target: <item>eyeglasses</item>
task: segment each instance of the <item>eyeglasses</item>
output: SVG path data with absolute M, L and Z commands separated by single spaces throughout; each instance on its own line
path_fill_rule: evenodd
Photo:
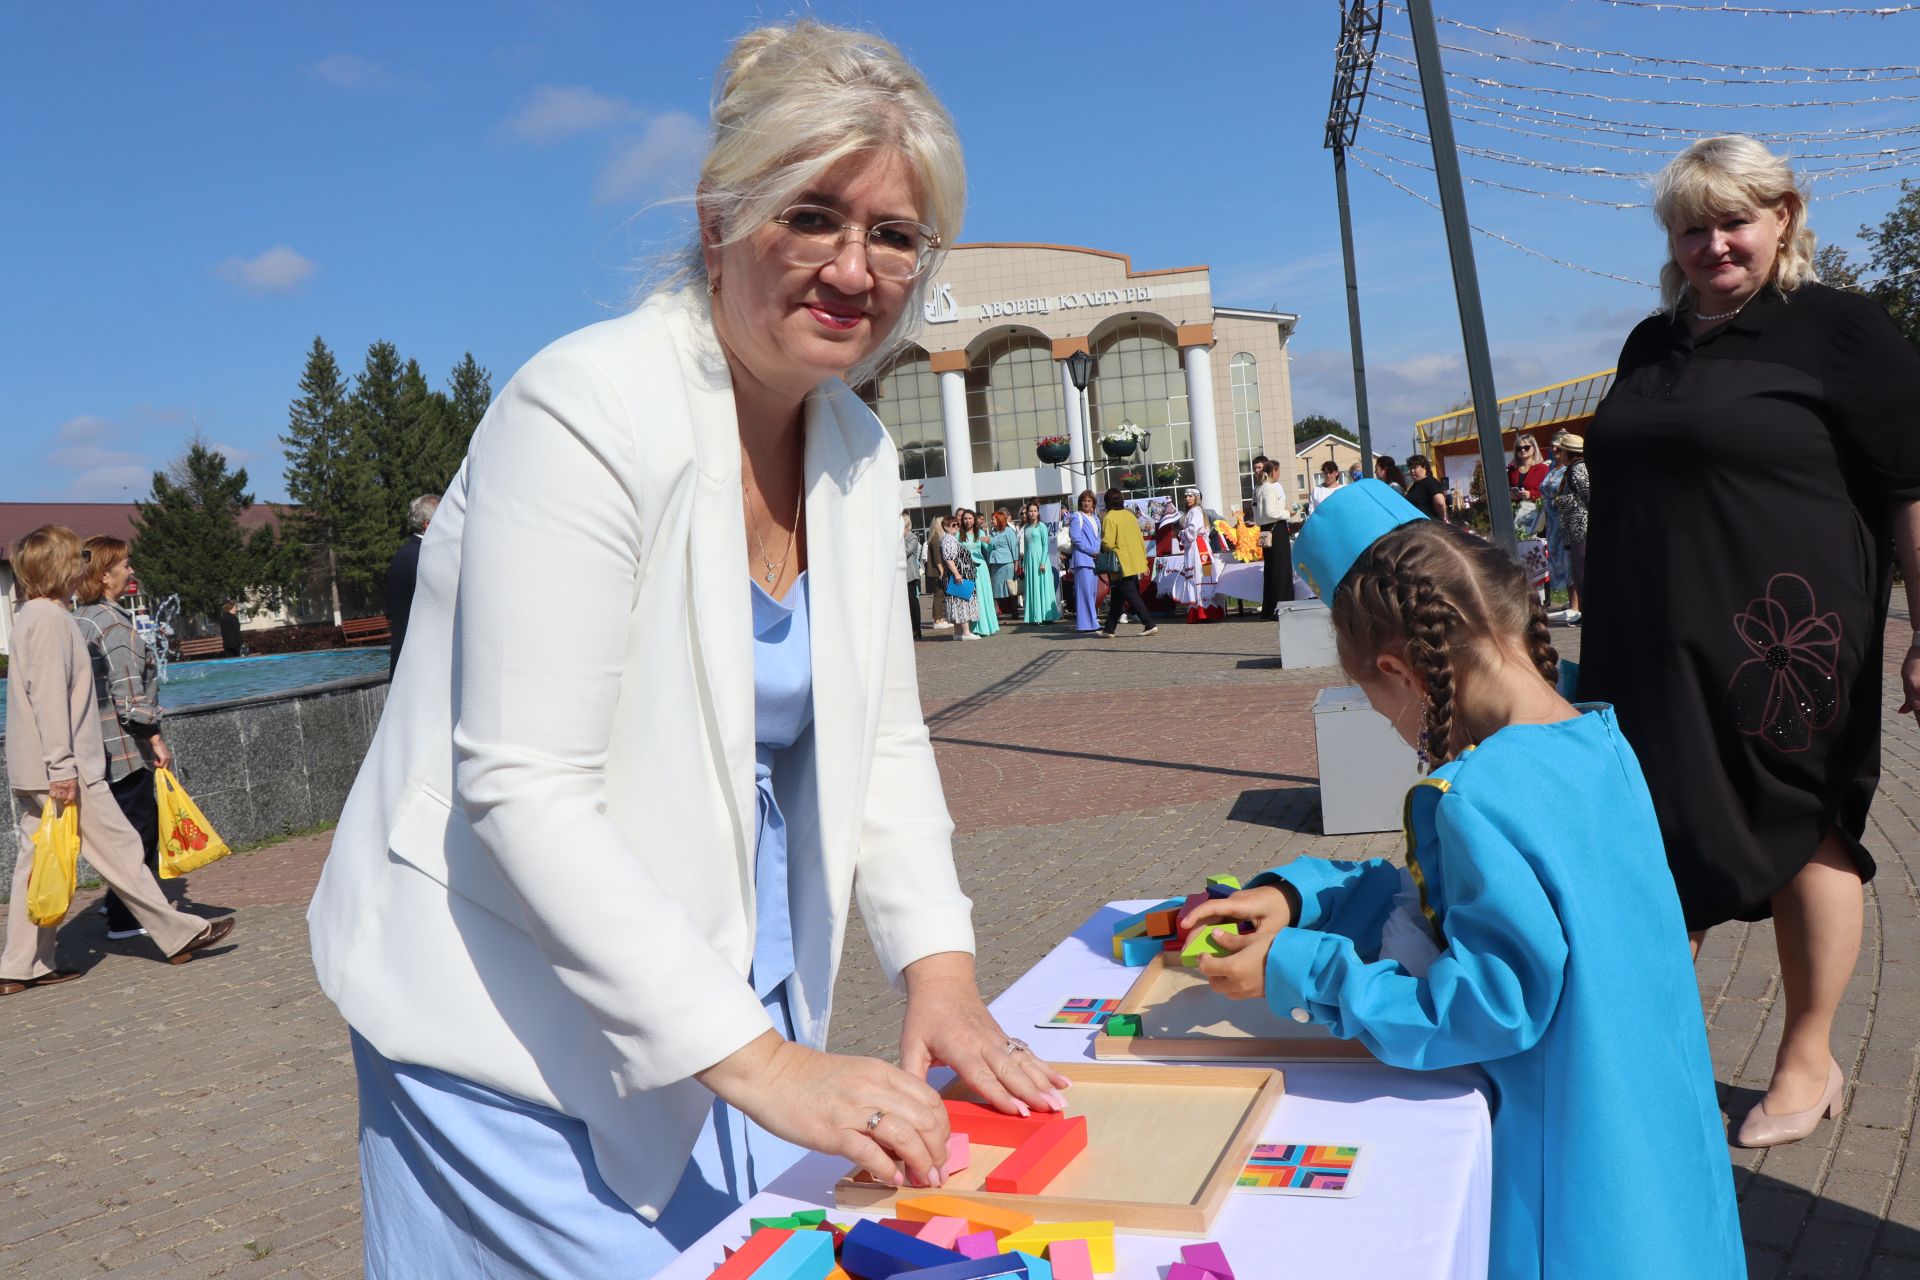
M 771 221 L 785 230 L 783 244 L 786 260 L 798 267 L 819 268 L 836 259 L 850 234 L 859 233 L 864 241 L 868 268 L 876 277 L 896 281 L 910 281 L 926 271 L 933 251 L 943 243 L 932 227 L 912 220 L 889 220 L 865 227 L 845 221 L 836 211 L 817 206 L 796 204 Z
M 80 557 L 83 562 L 90 562 L 92 558 L 92 550 L 83 547 L 80 552 Z

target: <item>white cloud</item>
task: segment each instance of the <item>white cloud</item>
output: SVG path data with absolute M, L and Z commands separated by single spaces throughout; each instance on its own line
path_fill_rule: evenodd
M 398 74 L 370 60 L 351 54 L 336 54 L 319 59 L 307 68 L 310 77 L 333 88 L 350 92 L 381 92 L 421 87 L 416 78 Z
M 214 273 L 228 283 L 250 292 L 264 294 L 283 294 L 293 292 L 315 273 L 316 268 L 314 263 L 288 246 L 277 245 L 250 259 L 231 257 L 214 266 Z
M 602 94 L 582 86 L 549 86 L 539 87 L 522 109 L 501 124 L 501 134 L 508 139 L 535 145 L 549 145 L 585 134 L 597 132 L 644 118 L 644 113 L 625 100 Z
M 596 202 L 606 204 L 668 189 L 690 187 L 707 142 L 705 126 L 689 114 L 669 111 L 651 119 L 641 137 L 619 146 L 603 167 L 596 181 Z
M 51 496 L 68 501 L 125 501 L 146 495 L 153 470 L 137 451 L 120 446 L 126 429 L 107 419 L 84 414 L 64 421 L 53 434 L 57 446 L 46 455 L 46 464 L 55 473 L 68 473 L 63 488 Z

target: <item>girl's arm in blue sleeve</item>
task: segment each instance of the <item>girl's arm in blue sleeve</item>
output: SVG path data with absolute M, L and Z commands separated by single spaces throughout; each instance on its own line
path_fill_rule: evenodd
M 1282 879 L 1299 893 L 1301 916 L 1292 926 L 1341 936 L 1355 940 L 1364 955 L 1375 955 L 1384 924 L 1400 886 L 1399 868 L 1383 858 L 1357 862 L 1335 861 L 1303 856 L 1282 868 L 1276 868 L 1256 876 L 1246 887 L 1276 886 Z
M 1424 978 L 1414 978 L 1394 961 L 1364 962 L 1349 938 L 1310 929 L 1283 928 L 1273 939 L 1265 967 L 1266 1001 L 1283 1016 L 1298 1008 L 1342 1038 L 1357 1038 L 1385 1063 L 1415 1069 L 1434 1069 L 1499 1059 L 1532 1048 L 1548 1026 L 1561 993 L 1568 950 L 1563 928 L 1532 867 L 1506 837 L 1457 796 L 1442 799 L 1436 812 L 1449 904 L 1445 918 L 1445 947 Z

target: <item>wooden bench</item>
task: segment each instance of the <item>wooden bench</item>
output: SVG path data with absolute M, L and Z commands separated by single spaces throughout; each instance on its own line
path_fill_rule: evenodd
M 370 617 L 344 620 L 341 625 L 345 642 L 349 645 L 372 644 L 386 644 L 390 642 L 390 632 L 388 620 L 383 614 Z
M 224 649 L 223 640 L 218 636 L 193 639 L 186 639 L 178 642 L 178 647 L 181 658 L 185 659 L 221 656 Z

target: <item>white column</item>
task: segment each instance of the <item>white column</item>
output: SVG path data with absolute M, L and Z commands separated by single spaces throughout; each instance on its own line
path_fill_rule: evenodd
M 1206 345 L 1193 345 L 1182 348 L 1183 365 L 1188 395 L 1192 437 L 1194 470 L 1203 505 L 1223 515 L 1228 513 L 1223 497 L 1218 451 L 1210 352 Z
M 1067 467 L 1071 471 L 1076 492 L 1087 483 L 1088 461 L 1092 456 L 1090 429 L 1082 414 L 1082 394 L 1075 387 L 1065 360 L 1056 361 L 1059 367 L 1061 385 L 1070 451 Z
M 947 473 L 952 510 L 975 506 L 970 437 L 967 419 L 965 370 L 947 370 L 939 374 Z

